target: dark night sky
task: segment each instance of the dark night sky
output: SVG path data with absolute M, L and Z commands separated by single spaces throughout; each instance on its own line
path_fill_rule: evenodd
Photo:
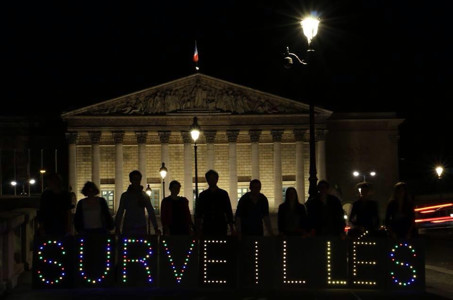
M 195 38 L 198 42 L 201 72 L 208 75 L 293 99 L 305 101 L 312 96 L 317 105 L 336 111 L 393 111 L 406 120 L 401 127 L 401 179 L 419 178 L 428 179 L 433 177 L 432 168 L 436 162 L 453 165 L 453 143 L 449 142 L 450 111 L 445 107 L 452 98 L 452 45 L 450 17 L 451 4 L 444 0 L 400 1 L 384 0 L 338 0 L 330 1 L 254 0 L 198 1 L 168 0 L 135 2 L 95 1 L 46 2 L 40 1 L 11 1 L 1 4 L 0 13 L 2 92 L 2 115 L 46 114 L 54 115 L 186 76 L 194 72 L 192 59 Z M 310 74 L 312 88 L 306 84 L 307 70 L 287 70 L 282 67 L 282 54 L 286 46 L 302 56 L 307 45 L 297 22 L 303 13 L 317 10 L 322 22 L 317 38 L 313 43 L 316 53 Z

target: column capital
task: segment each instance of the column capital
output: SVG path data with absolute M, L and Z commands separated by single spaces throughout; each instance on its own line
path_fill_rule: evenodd
M 206 130 L 208 131 L 203 131 L 203 133 L 206 139 L 206 143 L 213 143 L 215 142 L 215 138 L 216 134 L 217 131 L 213 130 Z
M 227 130 L 226 133 L 228 141 L 229 142 L 237 142 L 237 138 L 239 133 L 239 130 Z
M 181 131 L 181 134 L 183 141 L 184 144 L 188 144 L 192 143 L 192 139 L 189 131 Z
M 88 131 L 88 132 L 90 139 L 91 143 L 94 144 L 99 144 L 101 136 L 101 132 L 99 131 Z
M 252 129 L 250 130 L 249 131 L 250 140 L 252 143 L 259 142 L 261 133 L 263 131 L 260 129 Z
M 282 129 L 272 129 L 271 132 L 273 142 L 281 142 L 284 130 Z
M 67 141 L 70 144 L 76 144 L 78 141 L 78 132 L 67 132 L 65 133 Z
M 305 141 L 306 131 L 305 129 L 294 129 L 293 132 L 294 136 L 296 141 Z
M 137 140 L 137 143 L 140 144 L 145 144 L 146 142 L 148 132 L 146 131 L 135 131 L 136 136 Z
M 158 133 L 160 140 L 161 143 L 169 143 L 169 139 L 171 134 L 171 131 L 158 131 Z
M 122 144 L 123 142 L 125 132 L 123 131 L 112 131 L 112 136 L 115 144 Z

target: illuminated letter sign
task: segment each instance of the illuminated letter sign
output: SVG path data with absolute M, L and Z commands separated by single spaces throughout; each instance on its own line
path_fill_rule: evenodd
M 177 236 L 171 236 L 169 237 L 164 237 L 161 241 L 160 252 L 159 285 L 167 287 L 176 287 L 183 286 L 185 287 L 196 286 L 198 282 L 197 241 L 190 238 L 191 237 Z
M 38 282 L 35 282 L 35 286 L 38 285 L 52 286 L 61 284 L 63 280 L 66 276 L 66 271 L 63 262 L 65 260 L 66 252 L 65 248 L 62 241 L 54 240 L 48 240 L 40 243 L 38 247 L 37 256 L 38 261 L 35 274 L 38 278 L 37 277 Z
M 412 285 L 416 282 L 417 278 L 417 271 L 413 265 L 405 261 L 404 257 L 409 258 L 416 258 L 417 256 L 415 249 L 410 244 L 406 243 L 398 243 L 392 247 L 390 253 L 391 265 L 390 270 L 390 274 L 392 281 L 393 285 L 403 286 L 407 286 Z
M 123 237 L 121 257 L 122 257 L 121 274 L 122 283 L 126 285 L 149 285 L 153 283 L 153 278 L 151 272 L 153 250 L 151 242 L 144 238 L 131 238 Z
M 353 247 L 352 245 L 353 250 L 352 257 L 352 268 L 353 284 L 356 285 L 369 285 L 374 286 L 378 283 L 376 281 L 367 279 L 368 280 L 362 280 L 358 279 L 358 265 L 365 266 L 374 266 L 376 265 L 376 261 L 372 261 L 358 260 L 357 256 L 358 256 L 357 246 L 371 246 L 375 247 L 376 246 L 376 242 L 371 242 L 353 241 Z
M 208 285 L 215 286 L 219 285 L 227 287 L 231 286 L 235 284 L 236 265 L 235 260 L 235 248 L 232 247 L 232 241 L 228 238 L 220 240 L 203 240 L 202 243 L 201 255 L 202 285 Z
M 306 281 L 302 279 L 289 279 L 288 270 L 288 256 L 289 258 L 288 252 L 288 248 L 287 246 L 288 244 L 286 240 L 283 241 L 282 258 L 282 274 L 283 284 L 301 285 L 306 283 Z M 294 263 L 294 266 L 298 267 L 298 264 Z M 290 260 L 293 262 L 296 260 Z
M 333 257 L 333 252 L 332 243 L 328 240 L 326 246 L 326 254 L 327 266 L 326 264 L 327 270 L 327 284 L 330 285 L 343 285 L 343 286 L 347 284 L 346 280 L 337 279 L 333 279 L 333 273 L 332 275 L 334 264 L 334 263 L 332 259 Z M 340 259 L 336 258 L 338 259 L 334 262 L 340 262 Z M 344 256 L 345 259 L 342 261 L 345 262 L 346 261 L 346 256 Z
M 108 278 L 113 276 L 113 250 L 112 246 L 113 236 L 102 236 L 93 235 L 95 236 L 78 237 L 78 247 L 79 245 L 78 253 L 76 253 L 77 257 L 78 274 L 82 281 L 81 286 L 105 286 Z M 113 282 L 113 279 L 109 280 Z

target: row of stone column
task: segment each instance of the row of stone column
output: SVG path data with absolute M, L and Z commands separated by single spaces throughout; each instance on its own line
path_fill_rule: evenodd
M 271 131 L 273 146 L 274 188 L 274 199 L 276 205 L 282 202 L 282 168 L 281 143 L 284 129 L 275 129 Z M 229 190 L 235 200 L 238 186 L 237 165 L 237 140 L 240 130 L 226 130 L 228 143 L 229 163 Z M 189 131 L 181 131 L 184 147 L 184 196 L 191 201 L 193 197 L 192 174 L 193 174 L 192 165 L 193 158 L 192 153 L 192 140 Z M 294 129 L 296 149 L 296 188 L 301 196 L 305 194 L 304 163 L 303 145 L 307 140 L 306 130 L 300 129 Z M 123 145 L 124 131 L 111 131 L 115 146 L 115 198 L 119 197 L 123 191 Z M 100 131 L 90 131 L 89 135 L 92 147 L 92 181 L 100 187 Z M 69 183 L 73 190 L 77 192 L 77 173 L 76 156 L 77 132 L 68 132 L 67 136 L 69 147 Z M 257 129 L 249 130 L 251 146 L 251 159 L 252 179 L 260 179 L 259 158 L 259 143 L 262 130 Z M 146 147 L 147 131 L 135 131 L 138 147 L 138 169 L 142 174 L 146 185 Z M 214 169 L 215 155 L 214 143 L 217 131 L 203 131 L 206 140 L 207 152 L 206 163 L 207 169 Z M 318 178 L 325 178 L 325 144 L 324 139 L 317 139 L 317 157 Z M 170 131 L 158 131 L 161 145 L 161 161 L 168 165 L 170 164 L 169 145 Z M 167 182 L 172 181 L 171 170 L 167 174 Z M 119 201 L 115 201 L 116 210 Z

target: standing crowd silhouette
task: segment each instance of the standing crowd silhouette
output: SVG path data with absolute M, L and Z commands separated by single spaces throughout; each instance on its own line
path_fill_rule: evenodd
M 66 236 L 74 234 L 106 234 L 111 233 L 120 234 L 191 235 L 197 238 L 235 236 L 240 239 L 244 236 L 265 236 L 265 229 L 268 236 L 298 236 L 303 237 L 326 236 L 335 236 L 343 239 L 347 237 L 355 238 L 364 234 L 372 236 L 386 236 L 396 239 L 411 239 L 417 235 L 415 221 L 414 204 L 406 183 L 402 182 L 396 183 L 387 205 L 383 226 L 379 225 L 378 204 L 371 196 L 371 184 L 366 182 L 358 183 L 359 198 L 352 203 L 350 214 L 346 217 L 340 199 L 330 193 L 330 185 L 325 179 L 318 182 L 316 195 L 310 198 L 303 204 L 299 199 L 297 191 L 293 186 L 286 189 L 284 202 L 278 206 L 277 221 L 277 232 L 274 232 L 269 214 L 269 203 L 267 198 L 261 191 L 261 182 L 257 179 L 250 180 L 249 191 L 240 198 L 234 214 L 228 192 L 218 186 L 219 174 L 214 170 L 210 170 L 204 174 L 209 187 L 201 192 L 195 205 L 193 220 L 190 212 L 188 199 L 179 195 L 181 184 L 174 179 L 169 185 L 170 195 L 161 201 L 161 232 L 151 200 L 141 185 L 142 175 L 137 169 L 129 173 L 130 186 L 121 195 L 117 214 L 113 217 L 105 199 L 98 196 L 100 191 L 94 182 L 87 181 L 80 192 L 86 197 L 76 202 L 74 198 L 74 193 L 64 188 L 62 177 L 58 174 L 50 174 L 46 177 L 47 187 L 41 196 L 38 214 L 38 236 Z M 347 220 L 351 228 L 346 232 Z

